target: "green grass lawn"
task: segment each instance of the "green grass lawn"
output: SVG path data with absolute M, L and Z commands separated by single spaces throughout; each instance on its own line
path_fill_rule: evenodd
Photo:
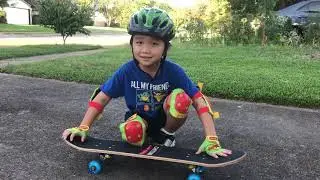
M 55 33 L 52 29 L 46 28 L 42 26 L 38 25 L 22 25 L 4 24 L 0 24 L 0 33 L 46 33 L 51 34 Z M 92 32 L 93 34 L 98 33 L 109 33 L 120 34 L 127 33 L 127 29 L 122 28 L 104 27 L 86 26 L 84 27 L 86 28 Z
M 27 46 L 11 47 L 1 47 L 0 45 L 0 62 L 2 58 L 3 59 L 19 57 L 26 57 L 40 55 L 44 55 L 58 53 L 62 53 L 69 52 L 86 50 L 90 50 L 102 48 L 101 46 L 87 45 L 36 45 L 25 45 Z
M 274 46 L 263 47 L 255 46 L 223 47 L 206 47 L 183 44 L 175 44 L 169 53 L 169 55 L 172 59 L 183 67 L 194 82 L 200 81 L 205 82 L 204 93 L 210 96 L 222 98 L 286 105 L 301 107 L 320 108 L 320 59 L 318 55 L 319 49 L 301 48 Z M 131 50 L 127 47 L 123 46 L 106 50 L 104 53 L 88 56 L 68 58 L 54 61 L 42 62 L 14 66 L 10 66 L 0 69 L 1 72 L 18 74 L 36 77 L 57 79 L 67 81 L 75 81 L 96 84 L 100 84 L 108 78 L 119 66 L 127 61 L 131 56 Z
M 33 32 L 40 33 L 53 33 L 55 32 L 51 29 L 47 28 L 37 25 L 22 25 L 4 24 L 0 24 L 0 32 L 7 33 L 35 33 Z

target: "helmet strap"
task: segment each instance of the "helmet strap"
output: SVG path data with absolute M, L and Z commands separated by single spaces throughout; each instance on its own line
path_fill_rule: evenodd
M 171 47 L 171 43 L 169 41 L 165 41 L 165 47 L 161 60 L 165 60 L 167 56 L 167 53 L 170 47 Z

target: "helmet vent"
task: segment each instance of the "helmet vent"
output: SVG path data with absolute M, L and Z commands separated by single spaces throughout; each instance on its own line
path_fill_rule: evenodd
M 160 28 L 164 28 L 168 23 L 167 19 L 166 22 L 165 20 L 162 24 L 161 22 Z
M 136 15 L 134 15 L 134 18 L 135 24 L 138 24 L 138 16 Z
M 143 24 L 147 23 L 146 22 L 146 15 L 144 14 L 143 13 L 142 18 Z
M 128 33 L 133 36 L 133 35 L 138 34 L 146 34 L 152 36 L 158 37 L 166 42 L 168 42 L 175 37 L 175 28 L 174 23 L 166 11 L 156 8 L 143 8 L 141 9 L 131 16 L 130 21 L 128 25 Z
M 157 17 L 152 20 L 152 25 L 155 25 L 159 18 L 160 17 Z

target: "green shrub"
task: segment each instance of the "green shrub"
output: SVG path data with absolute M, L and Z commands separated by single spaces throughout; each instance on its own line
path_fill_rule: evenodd
M 313 23 L 308 25 L 305 32 L 304 39 L 307 44 L 310 44 L 315 46 L 319 46 L 320 44 L 320 24 L 318 23 Z
M 248 44 L 253 43 L 256 41 L 255 32 L 253 28 L 251 27 L 250 22 L 254 21 L 253 20 L 253 16 L 249 15 L 245 16 L 239 15 L 234 14 L 230 25 L 223 33 L 226 38 L 228 44 Z
M 4 10 L 1 10 L 1 7 L 0 9 L 0 23 L 7 23 L 6 16 L 6 14 Z
M 185 24 L 185 29 L 187 32 L 189 37 L 194 41 L 199 41 L 204 40 L 206 32 L 207 32 L 207 28 L 202 20 L 197 18 L 191 18 L 190 21 Z
M 282 45 L 291 46 L 297 47 L 297 46 L 301 45 L 302 41 L 303 41 L 302 37 L 298 34 L 296 30 L 294 30 L 290 31 L 287 35 L 283 35 L 281 36 L 279 41 Z
M 273 15 L 266 18 L 266 33 L 269 42 L 276 44 L 282 43 L 281 40 L 283 40 L 283 37 L 291 37 L 295 35 L 291 33 L 294 29 L 291 21 L 289 18 Z
M 310 44 L 314 46 L 320 46 L 320 16 L 316 16 L 309 19 L 311 23 L 308 24 L 305 28 L 304 37 L 304 41 L 306 44 Z

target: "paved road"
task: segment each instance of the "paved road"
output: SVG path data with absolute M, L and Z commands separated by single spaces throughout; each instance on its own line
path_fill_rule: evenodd
M 77 125 L 83 116 L 88 99 L 95 86 L 85 84 L 71 83 L 12 75 L 0 74 L 0 179 L 105 179 L 138 180 L 163 179 L 174 180 L 185 179 L 188 171 L 184 165 L 120 157 L 116 157 L 105 163 L 106 167 L 102 174 L 97 176 L 87 175 L 86 163 L 97 156 L 96 155 L 75 150 L 64 144 L 60 137 L 62 132 L 65 128 Z M 320 110 L 302 109 L 234 101 L 215 99 L 216 110 L 220 111 L 222 118 L 216 122 L 222 145 L 232 149 L 243 149 L 249 154 L 243 162 L 227 167 L 208 170 L 204 176 L 204 180 L 219 179 L 254 179 L 275 179 L 289 179 L 318 180 L 320 176 L 320 145 L 319 141 L 320 137 L 319 128 Z M 91 132 L 93 136 L 104 138 L 118 139 L 120 138 L 117 126 L 123 118 L 125 107 L 123 99 L 114 99 L 106 109 L 102 120 L 95 122 Z M 191 111 L 190 117 L 185 125 L 177 133 L 177 146 L 197 148 L 203 139 L 201 124 L 197 119 L 195 112 Z
M 0 33 L 0 46 L 12 46 L 27 45 L 50 44 L 63 44 L 63 41 L 61 36 L 57 34 L 14 34 Z M 86 44 L 106 46 L 120 45 L 124 44 L 128 44 L 130 38 L 131 37 L 127 34 L 102 33 L 100 34 L 95 33 L 90 36 L 81 35 L 81 34 L 70 37 L 67 38 L 66 43 L 69 44 Z

